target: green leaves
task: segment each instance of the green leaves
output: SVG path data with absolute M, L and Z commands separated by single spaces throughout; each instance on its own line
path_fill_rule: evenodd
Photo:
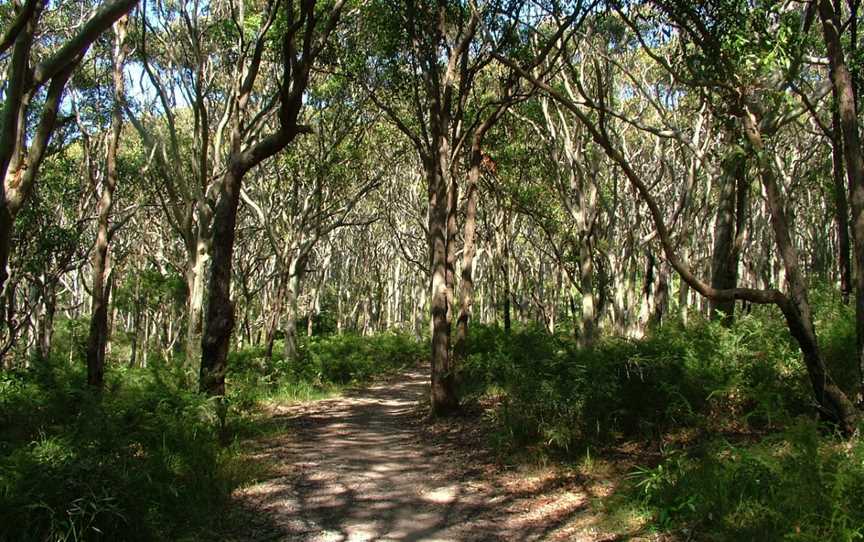
M 712 0 L 694 5 L 673 0 L 658 2 L 669 17 L 678 27 L 682 40 L 682 52 L 686 65 L 696 79 L 710 85 L 731 85 L 740 87 L 773 87 L 769 80 L 789 71 L 801 55 L 804 37 L 800 34 L 802 12 L 786 9 L 782 4 L 768 0 L 754 3 L 743 0 Z

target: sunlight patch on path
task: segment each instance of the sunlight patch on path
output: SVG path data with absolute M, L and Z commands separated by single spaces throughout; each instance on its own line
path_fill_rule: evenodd
M 284 415 L 289 432 L 256 443 L 255 457 L 276 465 L 282 475 L 235 492 L 234 500 L 250 525 L 239 525 L 231 540 L 242 541 L 350 542 L 371 541 L 511 541 L 560 540 L 592 541 L 611 540 L 596 533 L 587 511 L 589 498 L 578 480 L 567 480 L 568 487 L 561 487 L 561 481 L 548 476 L 503 475 L 494 464 L 481 465 L 452 444 L 434 441 L 421 431 L 424 423 L 416 405 L 426 390 L 427 373 L 412 370 L 400 376 L 401 381 L 385 383 L 339 397 L 306 404 Z M 566 525 L 581 525 L 577 532 Z

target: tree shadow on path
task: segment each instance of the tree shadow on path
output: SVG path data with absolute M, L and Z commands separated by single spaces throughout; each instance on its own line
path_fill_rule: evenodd
M 491 462 L 478 466 L 473 451 L 446 441 L 431 442 L 421 429 L 422 415 L 417 403 L 426 390 L 427 374 L 418 368 L 401 374 L 399 379 L 347 393 L 344 397 L 309 403 L 279 416 L 289 429 L 284 434 L 255 442 L 252 458 L 274 464 L 276 476 L 236 492 L 234 499 L 238 519 L 234 522 L 232 540 L 362 541 L 529 540 L 613 540 L 599 533 L 561 537 L 560 529 L 586 515 L 592 489 L 575 476 L 563 481 L 553 477 L 521 488 L 502 483 Z

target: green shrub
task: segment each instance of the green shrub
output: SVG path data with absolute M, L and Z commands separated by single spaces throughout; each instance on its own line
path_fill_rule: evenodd
M 757 308 L 752 314 L 740 316 L 731 329 L 714 322 L 698 320 L 687 326 L 673 320 L 640 340 L 604 337 L 591 349 L 579 349 L 572 338 L 559 334 L 551 336 L 540 329 L 526 328 L 507 333 L 496 327 L 475 326 L 472 330 L 469 355 L 458 370 L 463 395 L 470 401 L 493 395 L 500 399 L 499 406 L 492 414 L 512 447 L 535 444 L 565 451 L 587 441 L 602 442 L 650 436 L 681 427 L 759 431 L 782 427 L 793 417 L 813 410 L 809 387 L 799 352 L 780 318 L 768 308 Z M 826 338 L 826 352 L 836 360 L 847 358 L 850 311 L 832 309 L 819 311 L 824 315 L 820 328 Z
M 236 449 L 224 449 L 218 444 L 213 404 L 205 397 L 182 390 L 179 375 L 160 367 L 112 373 L 106 390 L 100 396 L 85 388 L 83 372 L 57 362 L 26 371 L 2 373 L 0 381 L 0 540 L 153 540 L 176 539 L 206 530 L 232 490 L 241 480 L 235 476 L 239 470 L 231 464 L 237 457 Z
M 706 453 L 689 457 L 680 452 L 671 453 L 658 467 L 638 470 L 631 475 L 634 492 L 654 514 L 656 527 L 663 529 L 686 526 L 704 540 L 747 540 L 848 541 L 864 539 L 864 445 L 858 441 L 851 446 L 823 436 L 813 421 L 800 421 L 784 432 L 765 439 L 756 445 L 736 446 L 722 440 L 713 442 Z

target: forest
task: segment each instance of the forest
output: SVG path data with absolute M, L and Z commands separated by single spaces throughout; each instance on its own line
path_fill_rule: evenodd
M 116 540 L 456 540 L 852 541 L 864 539 L 864 155 L 860 93 L 864 92 L 864 13 L 858 0 L 0 0 L 0 541 Z

